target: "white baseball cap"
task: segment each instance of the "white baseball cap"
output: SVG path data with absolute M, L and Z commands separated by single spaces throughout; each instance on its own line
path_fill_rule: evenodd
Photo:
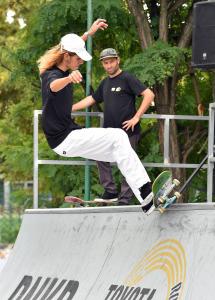
M 91 60 L 92 58 L 92 57 L 87 51 L 85 45 L 85 43 L 81 37 L 75 34 L 71 33 L 72 34 L 68 34 L 62 37 L 60 42 L 61 48 L 61 49 L 77 54 L 82 60 L 87 61 Z

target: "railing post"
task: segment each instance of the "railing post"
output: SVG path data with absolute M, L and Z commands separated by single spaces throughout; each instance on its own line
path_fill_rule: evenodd
M 169 131 L 170 120 L 168 116 L 165 120 L 164 118 L 164 164 L 169 163 L 169 136 L 170 130 Z
M 209 123 L 208 142 L 208 164 L 207 183 L 207 202 L 212 202 L 213 198 L 213 178 L 214 160 L 214 128 L 215 116 L 214 118 L 215 112 L 215 104 L 210 104 L 209 109 Z
M 87 200 L 91 199 L 90 198 L 90 190 L 91 172 L 91 168 L 89 164 L 89 160 L 86 160 L 85 171 L 85 184 L 84 182 L 85 188 L 84 199 Z M 91 79 L 92 65 L 92 61 L 88 61 L 87 63 L 86 82 L 86 96 L 89 96 L 90 94 Z M 92 0 L 88 0 L 87 3 L 87 29 L 89 29 L 92 23 L 93 12 L 92 5 Z M 87 50 L 91 55 L 92 53 L 92 38 L 90 35 L 87 40 Z M 86 128 L 89 128 L 91 126 L 90 121 L 90 117 L 91 116 L 87 115 L 85 125 L 86 123 Z M 85 112 L 89 112 L 90 111 L 88 107 Z
M 37 110 L 35 110 L 34 113 L 34 123 L 33 121 L 34 127 L 33 131 L 34 147 L 34 164 L 33 169 L 34 167 L 33 178 L 33 207 L 34 209 L 38 208 L 38 118 L 39 114 Z
M 10 181 L 4 180 L 4 209 L 9 212 L 10 208 L 10 192 L 11 194 L 10 189 Z

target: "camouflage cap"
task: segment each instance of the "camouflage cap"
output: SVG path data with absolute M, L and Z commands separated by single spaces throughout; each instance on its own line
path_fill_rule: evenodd
M 100 60 L 103 60 L 105 58 L 118 57 L 117 51 L 115 49 L 111 48 L 107 48 L 107 49 L 102 50 L 100 54 Z

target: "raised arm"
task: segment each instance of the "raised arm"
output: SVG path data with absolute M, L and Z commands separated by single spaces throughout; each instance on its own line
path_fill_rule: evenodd
M 93 36 L 99 29 L 101 30 L 105 30 L 108 26 L 108 24 L 107 24 L 105 19 L 97 19 L 91 26 L 89 30 L 82 35 L 81 38 L 85 41 L 87 40 L 88 36 Z

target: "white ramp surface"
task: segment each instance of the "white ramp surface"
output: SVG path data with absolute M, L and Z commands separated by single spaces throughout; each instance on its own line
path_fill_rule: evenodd
M 0 274 L 0 300 L 86 300 L 209 300 L 214 300 L 215 246 L 215 205 L 176 205 L 162 215 L 156 212 L 149 216 L 144 215 L 139 207 L 118 207 L 70 209 L 32 210 L 26 211 L 18 237 L 13 250 L 3 270 Z

